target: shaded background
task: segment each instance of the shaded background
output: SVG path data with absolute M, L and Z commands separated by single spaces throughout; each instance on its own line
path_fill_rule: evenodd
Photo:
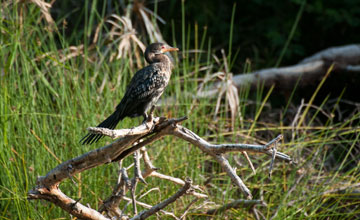
M 235 72 L 242 72 L 245 59 L 249 58 L 254 61 L 255 68 L 269 67 L 275 65 L 294 25 L 297 15 L 300 14 L 300 20 L 283 59 L 281 65 L 295 64 L 303 58 L 328 47 L 357 43 L 360 36 L 360 3 L 355 0 L 346 0 L 342 1 L 334 0 L 315 0 L 311 1 L 293 0 L 286 1 L 278 0 L 271 1 L 261 0 L 244 1 L 218 0 L 209 1 L 185 1 L 186 32 L 191 46 L 194 47 L 194 27 L 197 23 L 201 37 L 202 29 L 207 28 L 207 36 L 211 36 L 213 49 L 228 48 L 231 23 L 231 16 L 235 6 L 235 13 L 232 51 L 233 55 L 239 50 L 233 70 Z M 134 1 L 135 6 L 141 4 L 158 13 L 160 17 L 167 21 L 166 25 L 160 24 L 161 31 L 168 42 L 175 38 L 179 44 L 182 38 L 181 19 L 181 0 L 170 0 L 168 1 Z M 76 37 L 83 28 L 85 22 L 84 9 L 85 1 L 56 1 L 51 11 L 56 21 L 66 18 L 68 24 L 66 32 L 70 42 L 75 44 Z M 99 11 L 105 10 L 108 15 L 113 13 L 124 14 L 124 6 L 127 1 L 110 1 L 99 1 L 95 4 Z M 93 1 L 88 1 L 87 10 L 90 10 Z M 175 25 L 174 37 L 171 28 L 172 21 Z M 306 2 L 302 12 L 300 7 Z M 96 22 L 100 20 L 94 18 Z
M 90 13 L 92 7 L 108 16 L 114 13 L 122 15 L 128 10 L 133 10 L 132 17 L 133 25 L 138 32 L 140 39 L 144 42 L 149 43 L 142 19 L 136 8 L 144 6 L 159 15 L 166 23 L 157 22 L 165 40 L 170 43 L 177 42 L 177 46 L 181 48 L 186 45 L 188 49 L 196 48 L 195 42 L 199 42 L 205 33 L 206 45 L 210 42 L 214 54 L 221 58 L 220 49 L 225 49 L 226 53 L 231 53 L 231 72 L 236 74 L 245 72 L 246 59 L 251 63 L 251 70 L 273 67 L 292 65 L 321 50 L 331 47 L 357 43 L 360 38 L 360 5 L 357 1 L 351 0 L 340 1 L 334 0 L 325 1 L 321 0 L 308 1 L 298 0 L 283 1 L 279 0 L 269 1 L 264 0 L 242 1 L 225 0 L 221 1 L 182 1 L 178 0 L 160 1 L 132 1 L 133 9 L 127 8 L 129 1 L 109 1 L 56 1 L 51 10 L 53 16 L 59 23 L 66 20 L 66 27 L 62 31 L 66 33 L 68 44 L 78 45 L 83 39 L 78 38 L 85 29 L 85 13 Z M 343 88 L 348 87 L 342 97 L 355 101 L 360 101 L 360 96 L 352 95 L 359 92 L 358 85 L 360 81 L 360 77 L 352 75 L 335 76 L 331 75 L 315 100 L 318 105 L 329 93 L 333 99 L 343 92 Z M 309 98 L 313 93 L 313 88 L 317 86 L 318 82 L 302 88 L 298 88 L 297 93 L 294 97 L 294 103 L 300 103 L 301 98 Z M 285 105 L 287 100 L 282 98 L 289 96 L 289 90 L 284 93 L 276 93 L 272 98 L 274 105 Z M 102 17 L 93 17 L 95 26 L 101 21 Z M 182 28 L 182 10 L 185 15 L 185 24 Z M 231 27 L 233 27 L 232 41 L 230 46 Z M 234 14 L 233 26 L 230 20 Z M 197 28 L 198 33 L 194 33 Z

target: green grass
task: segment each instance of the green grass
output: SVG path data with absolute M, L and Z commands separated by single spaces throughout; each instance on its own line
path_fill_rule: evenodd
M 110 139 L 106 137 L 96 145 L 81 145 L 77 142 L 86 132 L 87 127 L 96 125 L 112 112 L 124 93 L 125 88 L 136 68 L 129 59 L 109 61 L 109 56 L 105 54 L 101 44 L 93 51 L 86 47 L 81 55 L 62 61 L 62 52 L 57 52 L 70 46 L 62 33 L 46 31 L 46 21 L 40 20 L 41 12 L 34 4 L 14 4 L 3 10 L 0 26 L 0 78 L 1 82 L 0 111 L 0 219 L 70 219 L 69 215 L 49 202 L 27 200 L 27 193 L 35 184 L 37 176 L 44 175 L 58 164 L 101 146 Z M 163 97 L 174 97 L 171 103 L 157 109 L 155 114 L 173 117 L 189 116 L 185 126 L 212 142 L 243 142 L 252 143 L 268 141 L 279 134 L 283 134 L 285 138 L 280 150 L 295 158 L 299 164 L 290 166 L 281 162 L 276 163 L 271 181 L 267 176 L 270 157 L 261 155 L 250 155 L 257 169 L 257 173 L 253 175 L 248 165 L 238 168 L 238 172 L 257 199 L 262 195 L 268 207 L 257 207 L 268 219 L 278 212 L 275 219 L 332 218 L 351 219 L 359 216 L 359 201 L 351 190 L 329 194 L 324 192 L 360 182 L 359 157 L 353 154 L 359 143 L 359 112 L 355 113 L 342 122 L 335 122 L 330 118 L 321 124 L 317 119 L 323 113 L 318 109 L 307 107 L 303 109 L 298 126 L 290 127 L 297 109 L 288 104 L 284 110 L 268 108 L 273 91 L 260 88 L 254 93 L 245 88 L 239 90 L 240 108 L 244 121 L 237 118 L 234 131 L 228 130 L 232 123 L 224 100 L 216 121 L 212 121 L 217 99 L 194 99 L 184 93 L 196 94 L 198 83 L 195 79 L 206 76 L 204 72 L 197 72 L 201 67 L 213 65 L 212 73 L 224 69 L 212 59 L 211 39 L 195 25 L 194 29 L 186 20 L 183 6 L 182 11 L 183 17 L 181 46 L 174 40 L 173 44 L 181 47 L 183 51 L 175 69 L 170 83 Z M 214 177 L 212 183 L 222 190 L 206 186 L 205 190 L 210 196 L 210 200 L 221 203 L 244 197 L 232 184 L 229 177 L 207 156 L 194 146 L 173 137 L 167 137 L 148 147 L 155 166 L 161 168 L 162 173 L 180 178 L 191 177 L 196 184 L 202 185 L 207 177 Z M 117 178 L 117 164 L 109 164 L 89 170 L 78 175 L 79 182 L 75 186 L 69 179 L 62 183 L 61 190 L 75 199 L 80 198 L 83 204 L 89 203 L 93 209 L 99 208 L 100 200 L 108 197 Z M 161 194 L 155 191 L 144 197 L 143 202 L 154 204 L 172 195 L 179 187 L 158 179 L 148 178 L 148 185 L 139 184 L 138 194 L 159 186 Z M 72 36 L 79 44 L 89 42 L 95 16 L 102 16 L 92 4 L 90 13 L 83 13 L 88 17 L 84 31 Z M 254 217 L 245 209 L 232 209 L 216 218 L 242 219 Z M 193 198 L 185 197 L 166 208 L 179 216 Z M 190 33 L 198 37 L 196 48 L 208 52 L 195 55 L 187 52 L 193 43 L 188 41 Z M 330 105 L 328 98 L 318 107 L 334 115 L 337 103 Z M 125 119 L 119 126 L 125 128 L 136 125 L 140 120 Z M 123 162 L 128 165 L 132 162 L 131 156 Z M 314 92 L 314 99 L 321 86 L 323 81 Z M 246 70 L 250 70 L 252 65 L 248 64 Z M 235 166 L 233 159 L 229 157 L 230 162 Z M 198 213 L 190 213 L 195 218 Z M 240 154 L 228 154 L 235 157 Z M 236 56 L 229 54 L 228 58 Z

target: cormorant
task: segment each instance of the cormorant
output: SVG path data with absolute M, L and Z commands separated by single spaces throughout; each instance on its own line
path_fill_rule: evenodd
M 157 101 L 164 91 L 165 88 L 168 84 L 171 74 L 173 66 L 171 59 L 163 53 L 171 51 L 178 51 L 178 48 L 174 48 L 162 43 L 153 43 L 148 46 L 145 51 L 145 58 L 149 65 L 138 71 L 132 78 L 120 103 L 116 106 L 116 110 L 106 119 L 97 126 L 105 128 L 114 129 L 119 122 L 126 117 L 132 117 L 143 116 L 145 121 L 147 117 L 147 112 Z M 98 134 L 93 134 L 89 133 L 79 141 L 83 144 L 91 144 L 98 141 L 104 135 Z

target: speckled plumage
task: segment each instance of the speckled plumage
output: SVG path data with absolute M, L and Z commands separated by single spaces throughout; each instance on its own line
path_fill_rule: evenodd
M 173 48 L 161 43 L 156 43 L 149 45 L 145 52 L 145 59 L 151 64 L 136 72 L 136 73 L 131 80 L 121 101 L 116 107 L 116 111 L 96 127 L 114 129 L 119 122 L 126 117 L 131 117 L 144 116 L 144 120 L 146 119 L 148 110 L 156 103 L 164 91 L 170 79 L 172 67 L 172 63 L 169 57 L 163 53 L 166 51 L 172 51 L 177 50 L 177 48 Z M 91 144 L 98 141 L 103 135 L 97 134 L 91 134 L 89 133 L 79 141 L 83 144 Z
M 132 117 L 140 116 L 147 112 L 148 109 L 157 102 L 157 101 L 162 94 L 169 81 L 171 72 L 171 68 L 166 68 L 163 63 L 154 63 L 137 72 L 132 79 L 123 98 L 119 104 L 116 109 L 120 114 L 125 116 Z

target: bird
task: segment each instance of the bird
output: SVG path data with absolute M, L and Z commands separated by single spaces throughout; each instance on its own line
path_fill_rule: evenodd
M 125 93 L 119 104 L 116 107 L 115 111 L 107 118 L 96 127 L 114 129 L 120 121 L 127 117 L 133 118 L 134 117 L 143 116 L 145 121 L 148 117 L 147 112 L 158 100 L 163 93 L 169 82 L 173 68 L 173 64 L 171 58 L 165 54 L 166 52 L 177 51 L 180 49 L 172 47 L 164 43 L 151 43 L 146 49 L 144 54 L 145 60 L 150 64 L 136 72 L 128 85 Z M 101 134 L 95 134 L 89 133 L 80 140 L 80 144 L 91 144 L 96 142 L 104 136 Z

